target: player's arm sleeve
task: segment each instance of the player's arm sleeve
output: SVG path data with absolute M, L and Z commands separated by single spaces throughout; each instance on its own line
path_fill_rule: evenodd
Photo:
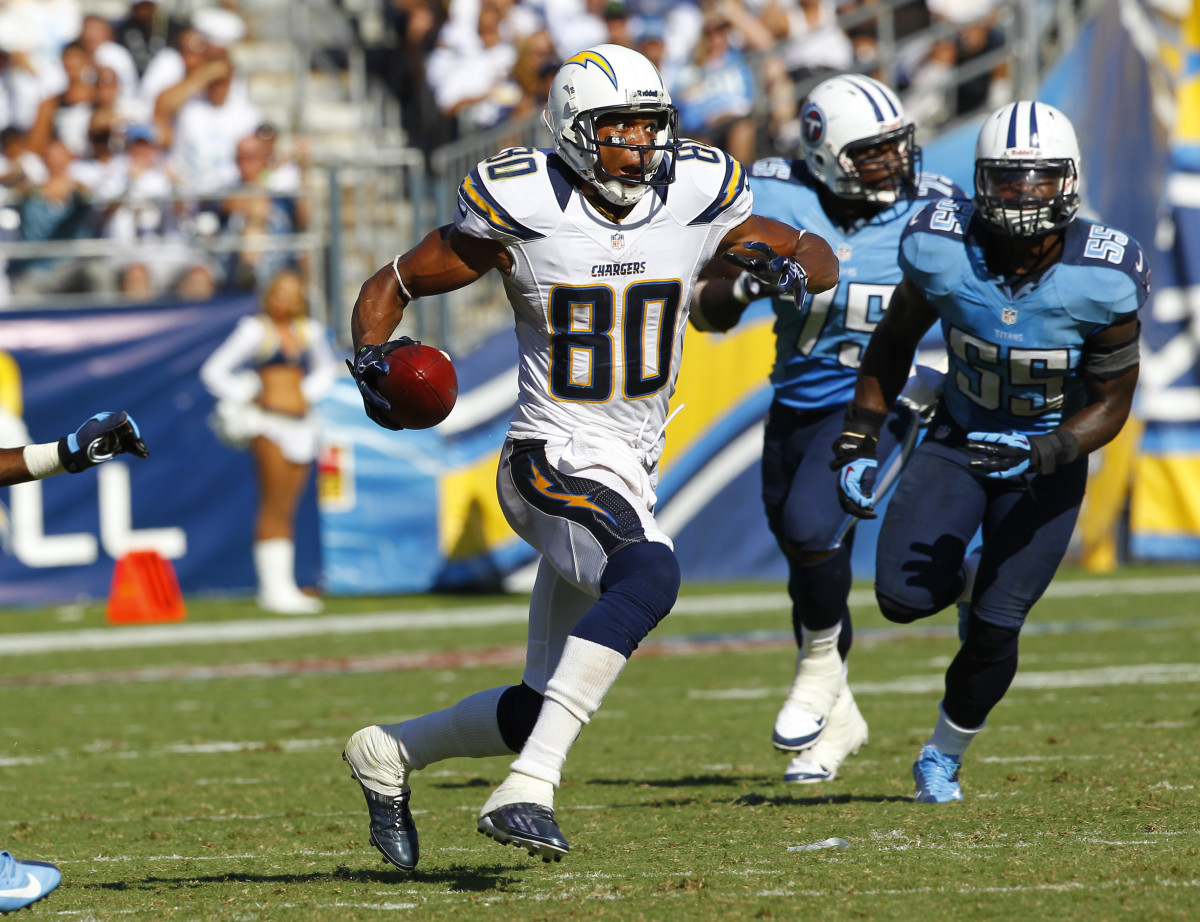
M 950 231 L 932 231 L 930 225 L 935 205 L 931 204 L 909 223 L 902 234 L 897 258 L 898 264 L 906 279 L 926 296 L 947 294 L 957 273 L 962 250 L 961 234 L 955 234 Z
M 705 224 L 710 225 L 714 231 L 709 240 L 718 241 L 730 230 L 744 222 L 753 213 L 754 195 L 749 183 L 748 172 L 738 160 L 714 148 L 702 147 L 697 148 L 720 156 L 713 162 L 697 159 L 693 168 L 697 193 L 701 202 L 706 202 L 701 209 L 690 221 L 690 225 Z
M 256 317 L 243 317 L 228 338 L 216 349 L 202 365 L 199 377 L 206 388 L 217 400 L 230 400 L 243 403 L 253 400 L 261 389 L 261 381 L 257 373 L 246 366 L 259 348 L 262 335 L 261 321 Z
M 537 191 L 530 182 L 523 182 L 527 177 L 514 177 L 509 179 L 501 192 L 501 184 L 488 182 L 480 165 L 470 171 L 459 185 L 454 225 L 462 233 L 472 237 L 496 241 L 505 245 L 512 245 L 541 238 L 545 235 L 532 227 L 522 218 L 529 203 L 520 201 L 523 194 L 536 196 Z M 531 154 L 529 159 L 535 175 L 540 162 Z

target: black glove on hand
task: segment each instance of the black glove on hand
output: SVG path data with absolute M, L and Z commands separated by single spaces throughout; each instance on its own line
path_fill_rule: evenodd
M 863 409 L 852 403 L 848 406 L 842 432 L 832 445 L 834 457 L 829 469 L 838 472 L 838 500 L 844 511 L 860 519 L 874 519 L 877 515 L 873 510 L 876 499 L 873 493 L 875 481 L 878 472 L 877 449 L 880 432 L 887 416 Z
M 792 257 L 779 255 L 767 244 L 755 241 L 743 243 L 745 248 L 763 255 L 752 257 L 736 253 L 726 253 L 722 255 L 726 261 L 749 273 L 774 294 L 792 297 L 798 305 L 802 304 L 806 293 L 807 275 L 801 265 Z
M 367 416 L 382 427 L 395 431 L 403 428 L 387 421 L 379 412 L 391 409 L 390 402 L 376 390 L 375 383 L 379 378 L 386 376 L 389 370 L 387 356 L 398 348 L 419 343 L 405 335 L 398 339 L 375 345 L 365 345 L 360 347 L 353 360 L 345 361 L 362 395 Z
M 58 455 L 66 471 L 70 473 L 77 473 L 109 460 L 121 453 L 129 453 L 141 458 L 147 458 L 149 453 L 135 420 L 125 411 L 113 412 L 105 411 L 96 414 L 87 420 L 76 432 L 60 439 L 58 443 Z

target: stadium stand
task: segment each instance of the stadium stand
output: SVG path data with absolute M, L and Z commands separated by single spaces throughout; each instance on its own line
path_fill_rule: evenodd
M 598 0 L 137 0 L 9 0 L 0 6 L 0 233 L 9 261 L 0 284 L 0 304 L 23 307 L 120 303 L 124 300 L 193 298 L 252 288 L 269 274 L 245 270 L 251 261 L 301 268 L 315 312 L 343 337 L 358 281 L 433 224 L 447 220 L 458 180 L 479 159 L 503 145 L 545 145 L 539 103 L 557 64 L 588 42 L 615 41 L 652 51 L 697 135 L 732 147 L 744 159 L 792 152 L 798 130 L 796 103 L 819 78 L 837 69 L 869 73 L 897 88 L 928 133 L 944 130 L 1032 87 L 1093 0 Z M 506 321 L 495 284 L 483 284 L 416 311 L 417 332 L 455 348 L 469 346 Z M 47 157 L 64 176 L 52 180 Z

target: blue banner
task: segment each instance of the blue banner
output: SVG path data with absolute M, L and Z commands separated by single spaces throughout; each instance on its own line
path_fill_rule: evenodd
M 0 422 L 5 445 L 57 441 L 99 410 L 128 410 L 138 421 L 152 456 L 144 461 L 122 457 L 90 471 L 7 488 L 4 553 L 0 555 L 0 604 L 33 604 L 107 597 L 116 559 L 131 549 L 154 549 L 172 561 L 184 593 L 245 593 L 256 585 L 251 558 L 256 498 L 251 457 L 220 444 L 206 422 L 214 402 L 197 378 L 201 364 L 231 331 L 240 317 L 257 309 L 253 297 L 243 296 L 196 304 L 153 305 L 127 308 L 3 313 L 0 318 Z M 315 492 L 311 487 L 301 506 L 297 529 L 297 576 L 301 585 L 317 583 L 320 568 Z

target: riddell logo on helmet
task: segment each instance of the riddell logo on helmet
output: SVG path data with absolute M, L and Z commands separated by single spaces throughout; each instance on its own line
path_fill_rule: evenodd
M 1017 159 L 1026 159 L 1037 156 L 1041 151 L 1036 148 L 1009 148 L 1004 151 L 1006 157 Z
M 638 90 L 632 91 L 632 95 L 636 97 L 648 97 L 657 98 L 661 95 L 660 91 L 652 89 L 646 89 L 642 90 Z

